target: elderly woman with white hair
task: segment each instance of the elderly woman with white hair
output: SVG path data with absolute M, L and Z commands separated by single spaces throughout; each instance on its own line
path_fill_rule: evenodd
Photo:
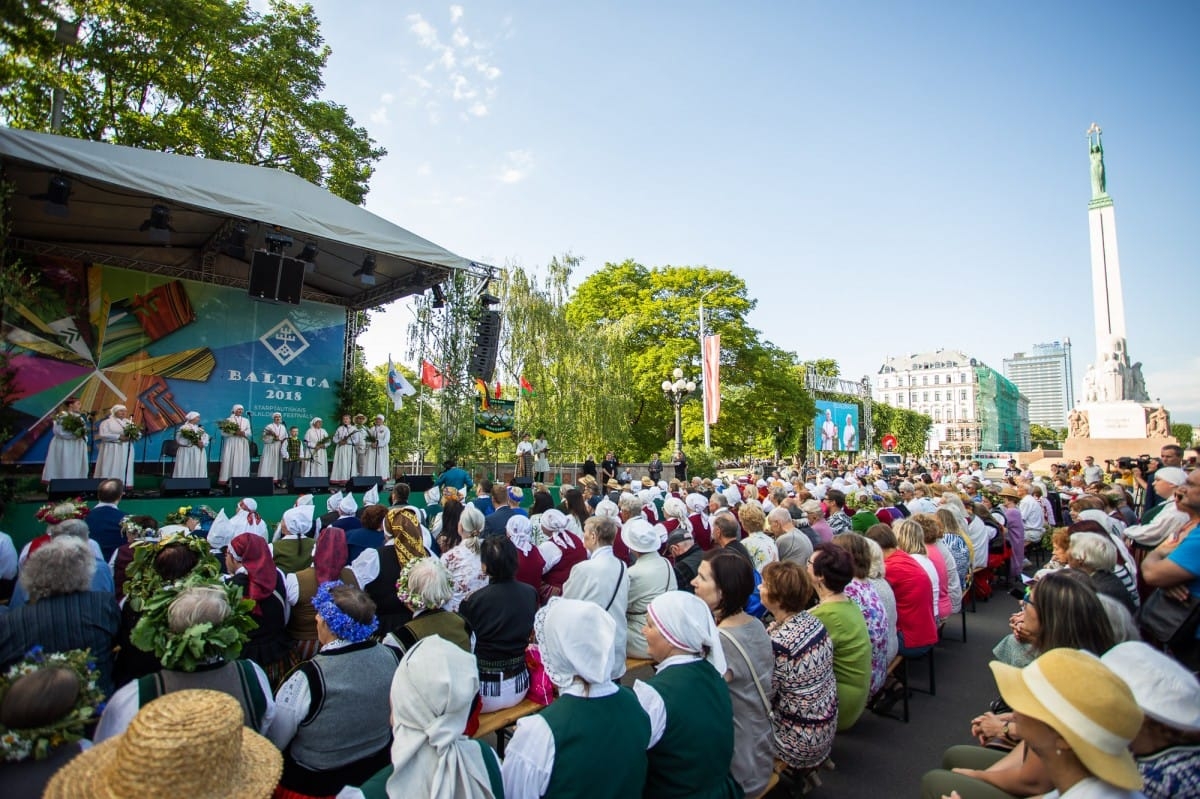
M 1075 532 L 1070 535 L 1068 547 L 1068 565 L 1087 574 L 1092 585 L 1098 594 L 1109 596 L 1120 603 L 1132 614 L 1137 610 L 1129 593 L 1122 581 L 1114 574 L 1113 570 L 1117 564 L 1118 554 L 1115 546 L 1107 536 L 1092 532 Z
M 524 799 L 582 793 L 595 799 L 623 799 L 627 797 L 668 795 L 652 792 L 646 782 L 651 726 L 633 691 L 611 680 L 616 629 L 613 619 L 594 602 L 559 598 L 540 611 L 535 626 L 545 672 L 559 690 L 559 698 L 539 714 L 520 719 L 507 749 L 502 769 L 505 795 L 509 799 Z
M 97 455 L 93 471 L 93 478 L 110 478 L 122 480 L 125 486 L 133 486 L 133 471 L 132 442 L 126 435 L 126 425 L 131 422 L 126 405 L 116 404 L 111 407 L 108 417 L 101 421 L 96 435 Z
M 480 557 L 480 534 L 484 527 L 485 519 L 483 512 L 475 505 L 470 503 L 465 505 L 460 516 L 458 526 L 459 542 L 441 555 L 442 562 L 450 574 L 452 583 L 452 597 L 445 605 L 446 610 L 457 612 L 462 602 L 476 591 L 488 585 L 488 578 L 482 567 Z
M 209 435 L 200 425 L 200 414 L 194 410 L 186 415 L 184 424 L 179 427 L 175 436 L 175 442 L 177 446 L 172 475 L 175 478 L 208 478 L 207 463 L 207 448 L 209 444 Z
M 245 408 L 240 404 L 234 404 L 230 414 L 221 424 L 222 443 L 218 484 L 223 485 L 227 484 L 231 478 L 250 475 L 251 455 L 250 443 L 251 429 L 250 421 L 245 416 Z
M 544 560 L 544 572 L 542 576 L 542 585 L 539 591 L 540 601 L 544 604 L 551 596 L 561 596 L 563 586 L 569 577 L 572 570 L 577 564 L 587 560 L 587 550 L 581 537 L 572 532 L 569 528 L 570 517 L 557 509 L 551 508 L 541 513 L 537 522 L 544 539 L 537 547 Z
M 75 649 L 90 649 L 100 671 L 100 685 L 106 696 L 113 691 L 113 644 L 120 626 L 120 614 L 113 593 L 91 590 L 91 582 L 98 563 L 85 541 L 72 535 L 60 535 L 31 554 L 20 575 L 20 585 L 27 594 L 29 602 L 4 614 L 4 634 L 0 639 L 0 666 L 5 667 L 17 660 L 36 645 L 48 652 L 63 652 Z
M 76 518 L 70 518 L 47 526 L 46 537 L 40 537 L 31 542 L 23 550 L 23 564 L 42 547 L 55 540 L 70 537 L 84 542 L 96 561 L 96 567 L 92 575 L 89 590 L 110 593 L 115 593 L 115 583 L 112 570 L 102 556 L 100 548 L 89 536 L 89 531 L 85 520 Z M 26 592 L 22 581 L 18 581 L 9 603 L 10 608 L 19 607 L 29 601 L 29 596 Z
M 407 652 L 419 641 L 430 636 L 438 636 L 468 652 L 472 650 L 471 634 L 464 619 L 456 613 L 445 609 L 453 594 L 452 580 L 449 572 L 437 557 L 427 557 L 411 561 L 402 571 L 397 586 L 398 595 L 413 613 L 413 618 L 397 631 L 390 634 L 385 642 L 396 647 L 400 652 Z
M 650 603 L 644 632 L 651 657 L 656 661 L 656 675 L 646 681 L 637 680 L 633 689 L 650 720 L 650 734 L 647 777 L 642 795 L 659 799 L 719 799 L 741 797 L 744 793 L 730 772 L 734 749 L 733 706 L 724 676 L 727 666 L 717 627 L 708 606 L 699 597 L 678 590 L 662 594 Z
M 479 689 L 475 657 L 436 635 L 421 640 L 408 650 L 393 675 L 390 692 L 392 738 L 391 763 L 359 788 L 347 788 L 337 795 L 342 799 L 385 799 L 389 797 L 419 797 L 433 799 L 494 799 L 505 795 L 498 756 L 485 742 L 466 737 L 463 732 Z

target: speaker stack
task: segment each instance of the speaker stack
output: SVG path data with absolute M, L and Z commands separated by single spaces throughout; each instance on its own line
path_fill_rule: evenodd
M 231 477 L 229 484 L 229 490 L 230 496 L 254 497 L 272 495 L 274 491 L 274 483 L 271 477 L 245 476 L 241 477 Z
M 51 480 L 48 487 L 48 500 L 54 500 L 71 499 L 77 497 L 94 500 L 101 478 L 62 478 Z
M 256 250 L 253 254 L 250 266 L 248 293 L 255 300 L 300 305 L 304 282 L 306 265 L 304 261 L 264 250 Z
M 501 312 L 490 310 L 483 310 L 481 314 L 476 337 L 469 363 L 469 374 L 473 377 L 477 377 L 487 382 L 491 381 L 495 368 L 502 321 Z
M 362 475 L 360 476 L 351 477 L 347 483 L 346 488 L 352 492 L 364 492 L 369 490 L 373 487 L 382 489 L 384 482 L 383 477 Z
M 207 496 L 211 490 L 211 485 L 208 478 L 171 478 L 163 478 L 160 487 L 162 497 L 195 496 Z
M 288 491 L 292 494 L 311 494 L 330 493 L 330 483 L 328 477 L 295 477 L 288 483 Z

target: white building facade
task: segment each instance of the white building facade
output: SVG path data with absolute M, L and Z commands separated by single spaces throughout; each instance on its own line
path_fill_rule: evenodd
M 1016 385 L 1022 394 L 1029 398 L 1029 422 L 1056 429 L 1066 427 L 1068 414 L 1075 405 L 1074 396 L 1070 338 L 1065 338 L 1060 342 L 1056 341 L 1033 346 L 1030 351 L 1017 353 L 1002 362 L 1004 375 Z

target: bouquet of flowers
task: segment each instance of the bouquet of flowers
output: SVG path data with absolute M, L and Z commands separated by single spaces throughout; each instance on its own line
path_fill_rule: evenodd
M 309 448 L 315 451 L 323 450 L 328 447 L 330 442 L 330 438 L 326 436 L 321 439 Z
M 77 497 L 71 500 L 43 505 L 35 514 L 36 519 L 48 525 L 56 524 L 69 519 L 83 519 L 88 515 L 89 509 L 82 497 Z
M 128 541 L 157 541 L 157 528 L 143 526 L 138 523 L 133 515 L 128 515 L 120 521 L 120 528 L 122 533 Z
M 126 440 L 130 442 L 138 441 L 143 436 L 143 430 L 140 426 L 133 422 L 129 422 L 124 426 L 122 436 Z
M 62 428 L 67 432 L 77 437 L 81 438 L 85 436 L 87 428 L 86 423 L 81 415 L 75 413 L 63 412 L 58 415 L 57 420 Z
M 194 446 L 198 447 L 202 446 L 204 433 L 199 427 L 182 427 L 179 431 L 179 436 Z
M 369 444 L 373 446 L 378 443 L 378 436 L 372 432 L 369 431 L 365 433 L 365 441 Z
M 223 419 L 217 422 L 218 427 L 223 434 L 229 436 L 241 435 L 242 429 L 238 423 L 228 419 Z
M 272 444 L 278 442 L 279 440 L 269 429 L 265 429 L 263 433 L 263 441 L 268 444 Z

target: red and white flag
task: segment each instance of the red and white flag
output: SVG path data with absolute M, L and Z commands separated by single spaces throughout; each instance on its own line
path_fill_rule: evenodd
M 720 356 L 720 334 L 704 336 L 702 357 L 703 369 L 703 395 L 705 420 L 707 424 L 712 425 L 716 424 L 719 416 L 721 399 L 719 370 Z

